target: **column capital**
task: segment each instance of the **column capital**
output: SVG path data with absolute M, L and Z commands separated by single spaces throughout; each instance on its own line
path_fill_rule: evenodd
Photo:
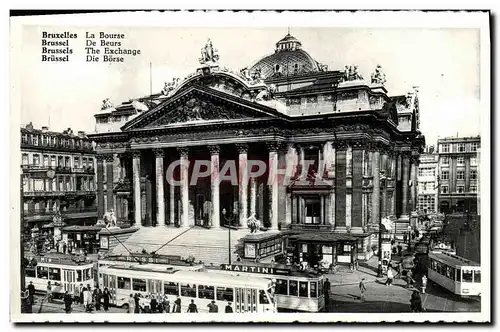
M 333 145 L 336 150 L 347 150 L 348 146 L 348 142 L 344 140 L 337 140 L 333 142 Z
M 350 140 L 348 141 L 348 145 L 354 150 L 363 150 L 367 149 L 367 141 L 362 139 L 357 139 L 359 140 Z
M 105 155 L 98 154 L 97 156 L 96 154 L 96 160 L 97 162 L 101 162 L 105 160 Z
M 240 154 L 247 153 L 248 153 L 248 149 L 249 147 L 247 143 L 237 143 L 236 146 L 237 149 Z
M 155 157 L 159 158 L 163 158 L 165 154 L 163 149 L 153 149 L 153 150 Z
M 266 142 L 266 146 L 269 152 L 277 152 L 278 148 L 278 142 Z
M 208 145 L 207 147 L 210 152 L 211 155 L 219 154 L 220 152 L 220 146 L 218 145 Z
M 142 157 L 141 156 L 141 152 L 139 151 L 132 151 L 132 156 L 134 159 Z
M 108 154 L 104 156 L 107 163 L 108 162 L 112 162 L 114 159 L 114 154 Z
M 177 149 L 179 153 L 180 156 L 183 157 L 187 157 L 189 154 L 189 148 L 187 147 L 178 147 Z

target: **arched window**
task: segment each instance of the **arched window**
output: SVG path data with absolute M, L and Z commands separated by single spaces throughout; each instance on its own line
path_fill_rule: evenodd
M 299 70 L 299 64 L 294 64 L 294 73 L 297 74 Z
M 277 64 L 275 66 L 275 72 L 279 72 L 280 68 L 280 66 L 281 65 Z

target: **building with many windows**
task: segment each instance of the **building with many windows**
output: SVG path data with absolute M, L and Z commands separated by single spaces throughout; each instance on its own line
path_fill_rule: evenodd
M 464 213 L 467 211 L 474 214 L 478 212 L 479 178 L 479 153 L 481 142 L 480 136 L 474 137 L 454 137 L 438 139 L 439 169 L 439 192 L 438 201 L 440 212 L 451 212 Z
M 295 262 L 307 261 L 311 266 L 323 261 L 347 263 L 371 257 L 380 218 L 392 215 L 399 219 L 401 229 L 407 230 L 410 214 L 416 205 L 416 188 L 409 185 L 417 182 L 417 164 L 426 141 L 418 129 L 418 88 L 405 95 L 390 96 L 384 85 L 386 80 L 381 67 L 377 66 L 369 79 L 364 79 L 356 65 L 346 66 L 345 71 L 331 71 L 302 49 L 302 42 L 290 35 L 277 42 L 273 53 L 262 58 L 251 66 L 236 72 L 222 66 L 210 40 L 202 50 L 201 66 L 183 80 L 174 78 L 160 93 L 113 106 L 108 100 L 104 101 L 102 110 L 95 115 L 97 133 L 90 136 L 97 143 L 97 197 L 99 218 L 108 210 L 115 209 L 117 218 L 138 229 L 124 244 L 115 248 L 112 254 L 129 254 L 126 250 L 183 256 L 192 255 L 198 260 L 215 263 L 227 262 L 230 253 L 232 258 L 272 260 L 275 256 L 289 256 Z M 290 166 L 288 181 L 277 172 L 284 172 Z M 249 232 L 254 226 L 262 232 Z M 235 228 L 229 232 L 229 224 Z
M 434 213 L 438 212 L 438 192 L 439 194 L 438 185 L 438 163 L 439 155 L 434 150 L 434 146 L 426 148 L 425 153 L 420 156 L 420 162 L 418 170 L 418 200 L 417 211 L 425 213 Z
M 36 130 L 31 123 L 21 128 L 21 149 L 22 189 L 24 218 L 27 228 L 46 228 L 51 222 L 58 210 L 61 214 L 62 220 L 67 224 L 74 224 L 95 223 L 97 216 L 95 186 L 95 153 L 92 141 L 81 131 L 75 135 L 71 129 L 60 132 L 49 131 L 48 126 Z

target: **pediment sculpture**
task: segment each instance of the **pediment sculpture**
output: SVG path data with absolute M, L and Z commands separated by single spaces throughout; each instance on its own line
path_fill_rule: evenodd
M 180 80 L 181 79 L 177 78 L 173 77 L 171 82 L 165 82 L 164 87 L 161 92 L 163 95 L 167 95 L 178 87 Z
M 256 97 L 256 101 L 265 101 L 275 99 L 275 93 L 277 92 L 277 88 L 276 85 L 272 84 L 269 85 L 265 87 L 267 88 L 258 93 Z
M 377 65 L 375 70 L 376 71 L 371 74 L 371 83 L 374 84 L 379 84 L 384 85 L 386 82 L 386 77 L 385 73 L 383 73 L 381 65 Z
M 217 49 L 213 47 L 210 37 L 207 41 L 206 45 L 201 49 L 201 58 L 199 58 L 199 62 L 202 64 L 211 63 L 216 63 L 219 59 L 218 51 Z
M 114 106 L 110 101 L 110 100 L 111 99 L 107 98 L 102 101 L 102 103 L 101 110 L 105 110 L 111 108 L 115 107 Z
M 361 74 L 359 73 L 358 66 L 356 65 L 346 65 L 344 70 L 344 74 L 342 78 L 343 81 L 350 81 L 359 80 L 363 80 L 363 78 Z

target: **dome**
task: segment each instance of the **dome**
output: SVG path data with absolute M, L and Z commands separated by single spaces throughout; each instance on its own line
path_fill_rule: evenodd
M 313 59 L 307 52 L 302 49 L 302 44 L 298 39 L 288 33 L 287 35 L 276 43 L 275 52 L 258 60 L 254 65 L 250 67 L 250 73 L 260 70 L 261 77 L 264 79 L 271 78 L 277 78 L 283 76 L 287 76 L 298 75 L 313 72 L 323 71 L 323 66 Z

